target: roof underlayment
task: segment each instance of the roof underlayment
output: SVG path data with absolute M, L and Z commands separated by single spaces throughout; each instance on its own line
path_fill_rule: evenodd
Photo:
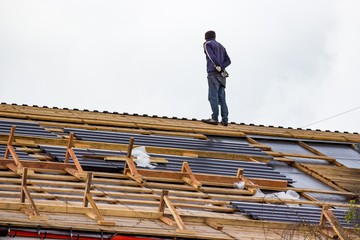
M 74 110 L 2 103 L 0 107 L 0 236 L 5 237 L 53 239 L 175 239 L 336 239 L 359 239 L 359 215 L 360 169 L 359 134 L 230 123 L 228 127 L 208 125 L 195 119 L 183 119 L 133 114 L 124 114 L 82 110 Z M 132 154 L 135 147 L 145 147 L 152 168 L 137 166 L 137 159 Z

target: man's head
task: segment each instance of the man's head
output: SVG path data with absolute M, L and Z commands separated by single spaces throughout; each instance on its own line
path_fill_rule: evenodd
M 205 40 L 215 39 L 216 37 L 216 33 L 214 31 L 210 30 L 211 31 L 207 31 L 205 34 Z

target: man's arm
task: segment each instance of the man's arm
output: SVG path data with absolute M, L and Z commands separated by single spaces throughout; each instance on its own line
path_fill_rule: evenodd
M 223 64 L 224 68 L 228 67 L 231 63 L 231 60 L 227 53 L 226 49 L 224 49 L 224 63 Z
M 212 61 L 214 65 L 214 67 L 218 66 L 222 66 L 221 65 L 219 62 L 219 61 L 214 53 L 212 44 L 210 43 L 212 42 L 206 42 L 204 46 L 205 50 L 205 51 L 207 55 L 210 59 L 211 63 Z

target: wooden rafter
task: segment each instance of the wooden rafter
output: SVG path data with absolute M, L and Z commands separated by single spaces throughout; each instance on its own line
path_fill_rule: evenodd
M 143 177 L 139 174 L 135 164 L 132 158 L 132 151 L 134 143 L 134 139 L 132 136 L 129 141 L 129 143 L 127 151 L 127 155 L 125 160 L 124 169 L 124 174 L 126 175 L 140 184 L 144 182 Z
M 169 225 L 172 226 L 174 225 L 172 220 L 166 217 L 164 217 L 165 205 L 169 210 L 174 219 L 177 226 L 176 232 L 177 231 L 178 232 L 190 234 L 195 234 L 195 232 L 188 230 L 185 225 L 181 217 L 177 211 L 174 205 L 169 198 L 168 193 L 170 192 L 167 190 L 163 190 L 158 211 L 161 213 L 160 220 Z
M 320 181 L 337 190 L 343 192 L 349 192 L 344 189 L 331 181 L 325 178 L 316 172 L 313 171 L 308 169 L 305 164 L 298 164 L 296 163 L 291 165 L 302 171 L 312 176 Z
M 14 137 L 16 126 L 12 126 L 10 132 L 8 141 L 6 150 L 4 156 L 5 159 L 8 159 L 10 153 L 15 163 L 18 168 L 22 168 L 23 167 L 14 148 L 13 148 L 12 144 Z
M 318 156 L 327 157 L 327 156 L 318 150 L 301 141 L 298 142 L 300 146 L 301 146 L 307 150 Z M 324 159 L 328 161 L 329 161 L 329 162 L 341 167 L 341 166 L 345 166 L 344 165 L 340 163 L 334 158 L 332 159 Z
M 331 210 L 330 211 L 329 206 L 325 205 L 324 204 L 322 211 L 320 222 L 320 225 L 324 227 L 326 223 L 326 221 L 328 221 L 340 240 L 349 240 L 349 238 L 344 228 L 343 228 L 338 220 Z
M 39 169 L 58 170 L 63 170 L 72 169 L 76 170 L 76 166 L 72 164 L 59 163 L 55 162 L 43 162 L 28 160 L 21 160 L 22 159 L 19 160 L 22 166 L 25 167 L 35 169 L 35 168 Z M 0 159 L 0 164 L 3 165 L 9 165 L 13 163 L 13 160 L 5 159 Z M 28 174 L 33 172 L 31 169 L 28 169 Z
M 74 133 L 70 133 L 68 141 L 67 146 L 64 163 L 67 164 L 69 163 L 70 156 L 71 157 L 73 161 L 75 166 L 76 166 L 76 170 L 72 168 L 70 169 L 65 169 L 67 172 L 71 174 L 80 179 L 85 179 L 86 177 L 86 175 L 73 149 L 73 145 Z
M 29 201 L 32 212 L 32 213 L 30 216 L 30 218 L 35 219 L 47 219 L 46 216 L 40 216 L 40 214 L 32 197 L 27 187 L 27 180 L 28 172 L 28 168 L 23 168 L 22 176 L 21 189 L 20 199 L 20 203 L 24 204 L 26 199 Z
M 200 182 L 204 185 L 224 185 L 224 184 L 232 186 L 234 183 L 239 181 L 239 176 L 228 176 L 209 174 L 197 173 L 193 173 L 194 177 Z M 185 175 L 181 172 L 158 170 L 138 169 L 138 173 L 146 179 L 152 179 L 156 178 L 168 179 L 174 181 L 183 181 L 182 177 Z M 288 183 L 287 181 L 283 180 L 266 179 L 258 178 L 246 178 L 252 183 L 248 183 L 248 187 L 259 188 L 257 187 L 272 188 L 286 188 Z
M 258 188 L 258 186 L 257 186 L 245 177 L 243 173 L 244 171 L 243 169 L 239 168 L 237 172 L 237 177 L 239 180 L 244 182 L 245 184 L 245 188 L 252 192 L 254 195 L 256 192 L 256 188 Z
M 92 218 L 94 218 L 98 219 L 98 224 L 102 225 L 113 226 L 115 225 L 115 222 L 107 221 L 106 222 L 101 212 L 97 206 L 90 193 L 92 180 L 93 173 L 91 172 L 90 171 L 87 175 L 86 185 L 84 195 L 83 203 L 83 207 L 88 207 L 88 204 L 89 202 L 95 214 L 95 216 L 94 217 L 92 213 L 87 212 L 86 215 Z
M 199 182 L 193 173 L 188 163 L 189 162 L 183 162 L 182 167 L 181 173 L 184 174 L 181 178 L 183 181 L 192 186 L 196 189 L 199 190 L 201 188 L 202 184 L 203 183 Z
M 206 218 L 205 221 L 206 224 L 211 227 L 217 230 L 221 230 L 223 229 L 223 225 L 217 222 L 213 219 L 209 218 Z
M 12 126 L 10 131 L 4 156 L 4 160 L 8 160 L 7 162 L 3 162 L 4 165 L 11 170 L 16 173 L 21 174 L 23 170 L 23 165 L 18 156 L 12 144 L 13 144 L 15 134 L 16 126 L 14 126 L 16 125 Z M 28 170 L 28 174 L 32 174 L 33 172 L 32 170 Z M 12 157 L 12 159 L 9 159 L 9 155 L 13 156 Z

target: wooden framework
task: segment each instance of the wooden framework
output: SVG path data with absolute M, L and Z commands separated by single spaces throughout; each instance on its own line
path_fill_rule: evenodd
M 91 189 L 91 184 L 93 173 L 89 172 L 87 175 L 86 185 L 84 195 L 83 203 L 83 207 L 88 207 L 88 204 L 89 202 L 92 207 L 94 214 L 95 212 L 95 217 L 92 213 L 88 212 L 85 214 L 91 218 L 96 219 L 97 219 L 99 224 L 101 225 L 114 226 L 115 224 L 115 222 L 107 221 L 106 222 L 101 212 L 97 206 L 91 195 L 90 191 Z
M 11 155 L 13 159 L 11 162 L 7 163 L 6 166 L 10 169 L 15 172 L 18 172 L 20 175 L 23 168 L 23 166 L 13 146 L 14 137 L 16 128 L 16 126 L 12 126 L 10 131 L 7 143 L 7 145 L 4 156 L 4 159 L 7 160 L 9 159 L 9 155 Z
M 320 225 L 324 228 L 327 220 L 330 224 L 332 228 L 337 235 L 335 236 L 333 236 L 342 240 L 348 240 L 350 239 L 344 228 L 341 225 L 336 217 L 333 213 L 329 208 L 329 206 L 325 205 L 324 204 L 322 211 L 320 222 Z
M 170 226 L 173 226 L 174 224 L 172 220 L 164 216 L 165 205 L 166 206 L 167 206 L 176 223 L 177 227 L 176 231 L 181 233 L 194 234 L 196 232 L 187 230 L 187 229 L 182 219 L 176 209 L 174 205 L 171 201 L 168 196 L 169 191 L 163 189 L 160 201 L 159 210 L 158 210 L 161 214 L 160 218 L 159 219 Z
M 322 202 L 312 197 L 310 193 L 319 193 L 354 198 L 358 197 L 357 186 L 351 186 L 350 182 L 357 182 L 358 172 L 345 167 L 334 158 L 328 156 L 306 144 L 302 139 L 316 139 L 347 142 L 356 148 L 360 139 L 359 135 L 261 127 L 231 124 L 226 128 L 221 126 L 213 127 L 200 122 L 175 119 L 148 118 L 114 114 L 92 113 L 80 111 L 70 111 L 16 106 L 0 105 L 0 116 L 8 118 L 29 119 L 35 120 L 63 137 L 63 139 L 53 139 L 42 137 L 15 136 L 15 125 L 11 129 L 9 135 L 0 134 L 0 144 L 6 144 L 4 158 L 0 160 L 0 208 L 2 212 L 0 224 L 15 223 L 21 226 L 37 226 L 65 228 L 70 225 L 75 225 L 80 230 L 120 232 L 125 234 L 154 235 L 175 238 L 206 239 L 235 239 L 239 236 L 243 239 L 257 238 L 260 230 L 270 235 L 279 227 L 279 223 L 253 221 L 243 216 L 232 214 L 234 210 L 231 206 L 231 201 L 240 201 L 264 203 L 311 205 L 323 207 L 320 226 L 333 236 L 342 239 L 351 239 L 349 229 L 343 229 L 329 207 L 347 207 L 351 205 L 335 202 Z M 135 139 L 131 138 L 128 144 L 105 143 L 76 140 L 72 132 L 69 136 L 61 129 L 66 127 L 148 134 L 157 134 L 202 139 L 207 139 L 206 134 L 237 137 L 247 140 L 251 146 L 261 149 L 278 161 L 284 162 L 325 183 L 335 190 L 324 190 L 288 187 L 287 181 L 255 178 L 246 178 L 240 168 L 235 176 L 224 176 L 194 173 L 188 163 L 184 162 L 180 172 L 138 169 L 131 156 Z M 125 161 L 124 173 L 105 173 L 84 171 L 73 149 L 76 147 L 127 151 L 127 157 L 113 156 L 94 156 L 100 159 Z M 270 158 L 259 157 L 243 154 L 238 154 L 155 147 L 147 147 L 148 152 L 156 154 L 214 158 L 238 161 L 267 162 Z M 37 154 L 35 160 L 21 160 L 14 149 L 37 150 L 39 144 L 66 146 L 65 163 L 52 162 L 51 158 Z M 297 143 L 311 154 L 299 154 L 292 152 L 277 152 L 247 135 L 257 135 L 297 139 Z M 307 198 L 298 200 L 269 199 L 254 197 L 257 188 L 264 190 L 277 191 L 293 190 Z M 318 164 L 300 164 L 295 158 L 304 158 L 327 161 L 333 169 L 324 169 Z M 244 189 L 234 189 L 233 184 L 240 181 L 245 183 Z M 336 171 L 346 173 L 348 176 L 336 175 Z M 277 239 L 278 235 L 264 239 Z M 360 208 L 356 203 L 350 207 Z M 155 160 L 165 162 L 166 158 Z M 324 226 L 328 222 L 332 228 Z M 74 164 L 69 163 L 71 157 Z
M 67 164 L 68 162 L 69 164 L 69 160 L 71 157 L 73 161 L 75 166 L 76 166 L 76 170 L 72 169 L 66 169 L 69 173 L 79 178 L 80 179 L 85 180 L 86 178 L 86 174 L 83 169 L 77 157 L 72 148 L 73 148 L 73 144 L 74 134 L 72 133 L 70 133 L 67 145 L 66 153 L 64 162 Z
M 23 168 L 22 177 L 21 188 L 20 201 L 23 205 L 25 203 L 25 199 L 27 199 L 29 201 L 32 212 L 29 214 L 31 219 L 44 220 L 48 219 L 45 217 L 40 216 L 40 214 L 30 193 L 27 187 L 27 180 L 28 172 L 28 168 Z

